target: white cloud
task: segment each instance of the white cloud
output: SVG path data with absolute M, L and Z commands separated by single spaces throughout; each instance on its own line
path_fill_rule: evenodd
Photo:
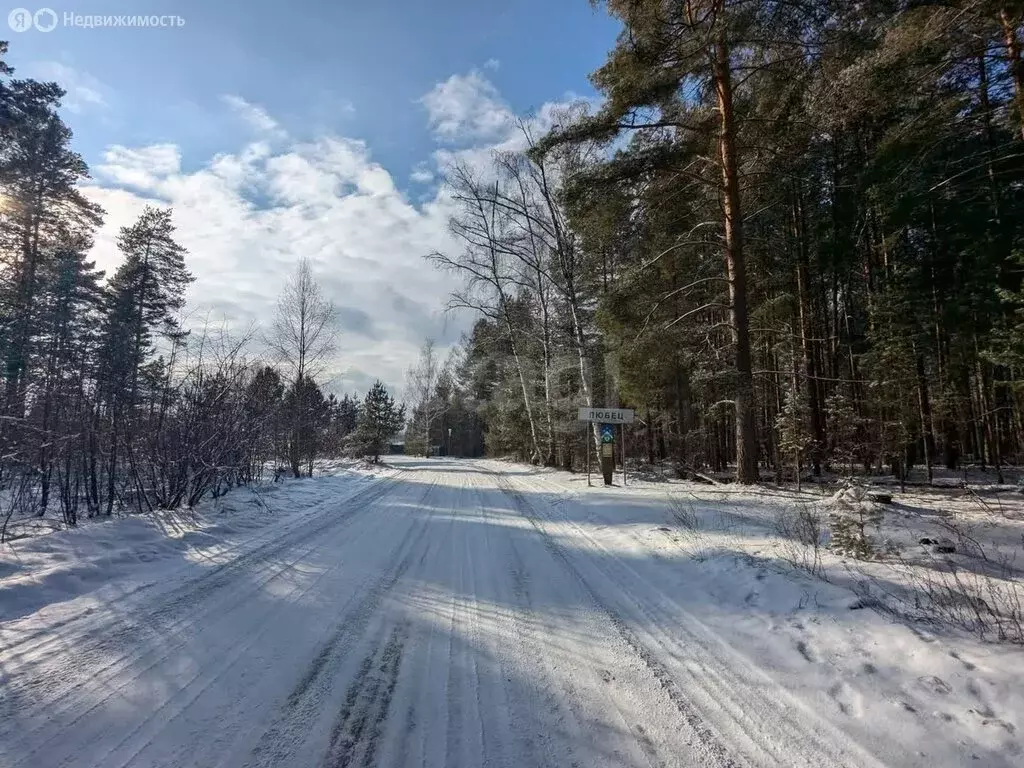
M 489 70 L 496 71 L 500 68 L 500 60 L 494 58 L 490 58 L 483 64 L 484 68 Z
M 433 181 L 435 177 L 433 172 L 426 163 L 418 163 L 413 169 L 410 175 L 410 180 L 415 183 L 422 184 L 428 184 Z
M 269 326 L 280 289 L 302 256 L 310 258 L 323 289 L 338 307 L 341 319 L 338 356 L 330 372 L 334 388 L 365 390 L 376 376 L 398 391 L 423 339 L 433 336 L 443 351 L 471 326 L 471 317 L 446 315 L 443 310 L 451 290 L 461 285 L 460 277 L 435 270 L 422 256 L 436 250 L 455 252 L 460 248 L 447 230 L 452 203 L 442 184 L 416 205 L 399 192 L 390 173 L 374 160 L 366 142 L 330 134 L 303 143 L 287 136 L 269 114 L 239 97 L 225 97 L 225 102 L 256 128 L 259 135 L 234 151 L 216 155 L 194 170 L 182 170 L 182 151 L 173 143 L 139 147 L 111 146 L 95 169 L 97 181 L 83 191 L 108 211 L 92 255 L 110 274 L 121 260 L 115 246 L 118 229 L 131 223 L 147 203 L 173 206 L 178 239 L 188 250 L 187 264 L 197 279 L 189 289 L 188 306 L 193 318 L 225 319 L 234 327 Z M 434 153 L 433 164 L 418 163 L 409 178 L 425 185 L 436 180 L 432 169 L 455 157 L 484 165 L 494 149 L 516 149 L 524 144 L 513 115 L 492 84 L 475 71 L 440 83 L 424 99 L 433 129 L 442 140 L 460 139 L 461 145 Z M 543 105 L 533 120 L 539 131 L 552 120 L 561 102 Z
M 398 192 L 389 173 L 373 160 L 364 142 L 327 136 L 319 141 L 273 150 L 265 143 L 250 143 L 235 153 L 218 155 L 197 171 L 182 172 L 179 148 L 167 144 L 139 148 L 111 147 L 97 171 L 99 182 L 83 191 L 107 210 L 106 222 L 97 237 L 94 255 L 100 267 L 112 272 L 120 261 L 115 245 L 118 228 L 131 223 L 148 201 L 173 207 L 178 240 L 188 249 L 187 263 L 197 279 L 189 289 L 188 302 L 194 317 L 226 318 L 233 326 L 243 328 L 254 322 L 268 326 L 280 289 L 302 255 L 311 258 L 319 281 L 340 310 L 339 354 L 332 371 L 335 386 L 364 389 L 377 375 L 397 389 L 423 338 L 434 336 L 442 347 L 454 342 L 467 322 L 445 318 L 443 309 L 453 278 L 432 268 L 422 257 L 433 250 L 450 247 L 446 213 L 435 207 L 415 207 Z
M 427 109 L 429 122 L 439 143 L 450 145 L 436 150 L 433 155 L 434 165 L 442 171 L 456 159 L 486 174 L 495 151 L 521 151 L 529 144 L 524 128 L 535 138 L 541 137 L 563 120 L 574 119 L 568 115 L 595 108 L 598 102 L 567 91 L 560 100 L 546 102 L 528 115 L 516 115 L 502 98 L 494 85 L 476 69 L 464 75 L 457 74 L 434 86 L 420 101 Z M 417 181 L 417 171 L 413 170 L 412 180 Z
M 222 96 L 224 103 L 243 119 L 249 125 L 258 132 L 277 138 L 285 138 L 287 134 L 277 121 L 272 118 L 263 107 L 251 103 L 239 96 L 230 94 Z
M 73 113 L 80 113 L 92 108 L 103 108 L 108 106 L 105 94 L 109 89 L 96 78 L 88 73 L 56 61 L 43 61 L 33 63 L 25 67 L 19 67 L 17 74 L 43 81 L 57 82 L 66 92 L 62 102 L 64 108 Z
M 180 153 L 177 146 L 170 144 L 159 144 L 137 149 L 131 149 L 118 145 L 110 146 L 104 154 L 104 162 L 95 168 L 96 174 L 119 185 L 130 186 L 145 190 L 153 190 L 161 179 L 178 172 L 180 168 Z
M 444 82 L 436 84 L 420 101 L 426 107 L 430 126 L 436 138 L 443 141 L 456 143 L 487 142 L 500 138 L 507 130 L 514 116 L 492 83 L 476 69 L 464 75 L 453 75 Z

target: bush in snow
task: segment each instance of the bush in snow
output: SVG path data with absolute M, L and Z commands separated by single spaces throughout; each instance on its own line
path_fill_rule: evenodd
M 876 554 L 875 546 L 867 531 L 869 526 L 879 527 L 884 514 L 876 504 L 867 498 L 868 490 L 864 485 L 850 481 L 830 499 L 828 515 L 830 534 L 829 548 L 837 554 L 858 559 L 871 559 Z

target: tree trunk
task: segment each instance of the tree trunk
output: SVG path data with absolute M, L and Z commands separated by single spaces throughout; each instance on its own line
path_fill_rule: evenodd
M 545 418 L 546 440 L 545 453 L 543 461 L 544 466 L 555 466 L 555 437 L 551 380 L 551 344 L 549 326 L 549 315 L 545 301 L 542 297 L 543 347 L 543 373 L 545 400 Z
M 818 478 L 821 474 L 821 456 L 823 445 L 823 436 L 821 407 L 818 395 L 818 378 L 815 351 L 813 347 L 813 321 L 811 317 L 812 305 L 809 286 L 809 268 L 804 228 L 801 194 L 798 190 L 794 196 L 794 231 L 797 248 L 797 269 L 796 274 L 799 317 L 804 374 L 806 382 L 811 436 L 810 456 L 813 475 Z
M 1004 36 L 1004 43 L 1006 48 L 1007 68 L 1011 75 L 1014 86 L 1014 101 L 1021 124 L 1020 128 L 1022 138 L 1024 138 L 1024 62 L 1022 62 L 1022 46 L 1017 34 L 1017 28 L 1021 20 L 1012 16 L 1008 10 L 1004 8 L 1000 12 L 1000 21 Z
M 720 121 L 719 147 L 722 172 L 722 200 L 724 216 L 725 256 L 730 298 L 730 321 L 735 350 L 735 390 L 736 476 L 737 482 L 749 484 L 758 481 L 758 468 L 755 423 L 755 410 L 750 348 L 746 277 L 743 247 L 743 226 L 735 129 L 729 47 L 722 32 L 713 46 L 714 78 Z
M 120 405 L 114 404 L 115 411 L 112 417 L 112 426 L 110 436 L 110 456 L 108 465 L 106 515 L 111 517 L 114 501 L 117 464 L 118 428 L 118 421 L 117 413 Z
M 535 420 L 530 400 L 529 393 L 521 360 L 515 338 L 511 320 L 508 315 L 506 300 L 503 294 L 501 298 L 503 316 L 509 336 L 510 345 L 518 376 L 524 401 L 524 405 L 529 423 L 532 452 L 532 460 L 537 461 L 541 455 L 538 441 Z
M 916 366 L 919 408 L 921 423 L 923 458 L 929 484 L 933 481 L 932 459 L 934 454 L 934 441 L 932 429 L 932 415 L 925 371 L 924 356 L 916 353 Z

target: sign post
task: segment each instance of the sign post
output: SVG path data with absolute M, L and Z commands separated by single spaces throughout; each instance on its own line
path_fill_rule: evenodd
M 630 424 L 634 422 L 635 418 L 635 412 L 633 409 L 611 408 L 596 408 L 580 407 L 578 410 L 578 420 L 584 422 L 608 424 Z
M 605 485 L 609 486 L 613 484 L 614 467 L 614 444 L 615 440 L 614 431 L 614 425 L 610 424 L 601 424 L 600 433 L 601 452 L 600 456 L 602 473 Z
M 632 409 L 610 408 L 594 408 L 580 407 L 578 413 L 578 420 L 587 423 L 600 423 L 600 461 L 605 485 L 613 485 L 614 463 L 615 424 L 620 425 L 622 441 L 623 477 L 623 487 L 626 482 L 625 471 L 625 440 L 624 425 L 634 422 L 635 413 Z M 589 439 L 588 435 L 587 458 L 588 486 L 590 484 Z
M 589 428 L 585 425 L 584 442 L 586 456 L 587 480 L 589 488 L 591 485 L 591 478 L 590 461 L 591 457 L 590 452 L 590 441 Z
M 621 455 L 623 467 L 622 466 L 623 476 L 623 487 L 626 487 L 626 441 L 625 437 L 624 424 L 620 426 L 620 433 L 622 440 Z

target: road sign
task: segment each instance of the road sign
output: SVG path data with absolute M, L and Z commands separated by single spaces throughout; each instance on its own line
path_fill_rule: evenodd
M 634 409 L 610 408 L 593 408 L 581 407 L 578 411 L 578 420 L 586 422 L 606 423 L 613 424 L 628 424 L 633 423 L 635 414 Z
M 614 425 L 610 424 L 602 424 L 600 429 L 601 443 L 610 443 L 614 442 Z

